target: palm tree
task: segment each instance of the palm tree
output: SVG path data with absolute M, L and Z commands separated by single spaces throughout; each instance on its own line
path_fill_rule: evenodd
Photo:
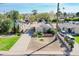
M 64 13 L 64 18 L 68 17 L 67 16 L 67 13 L 65 11 Z
M 14 10 L 11 11 L 6 13 L 8 18 L 12 19 L 13 21 L 13 25 L 14 23 L 13 28 L 13 33 L 16 33 L 16 21 L 19 17 L 17 16 L 19 16 L 19 12 Z

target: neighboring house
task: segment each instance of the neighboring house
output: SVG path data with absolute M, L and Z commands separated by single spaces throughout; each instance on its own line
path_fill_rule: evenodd
M 52 29 L 52 26 L 50 24 L 42 22 L 40 22 L 36 24 L 35 31 L 38 32 L 46 32 L 48 29 Z
M 27 14 L 25 15 L 25 19 L 24 19 L 26 23 L 29 23 L 30 21 L 29 17 L 31 16 Z
M 24 20 L 23 21 L 27 23 L 31 22 L 30 21 L 29 17 L 33 14 L 27 13 L 22 15 L 24 15 Z
M 25 32 L 28 28 L 30 24 L 31 23 L 27 24 L 26 22 L 18 21 L 16 23 L 17 27 L 19 24 L 19 31 L 21 32 Z
M 21 21 L 16 21 L 16 25 L 19 25 L 19 31 L 21 32 L 25 32 L 28 28 L 30 23 L 30 19 L 29 18 L 31 14 L 23 14 L 25 17 L 25 19 Z
M 67 13 L 65 16 L 62 12 L 59 17 L 60 21 L 62 21 L 66 18 L 71 18 L 76 17 L 75 13 Z
M 60 29 L 63 30 L 64 30 L 69 33 L 79 34 L 79 24 L 67 23 L 62 23 L 60 24 L 59 25 Z

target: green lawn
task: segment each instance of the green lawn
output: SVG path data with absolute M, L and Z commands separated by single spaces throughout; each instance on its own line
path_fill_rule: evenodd
M 8 51 L 16 42 L 19 38 L 21 36 L 12 36 L 14 37 L 10 37 L 0 38 L 0 51 Z
M 79 36 L 75 36 L 75 40 L 79 45 Z

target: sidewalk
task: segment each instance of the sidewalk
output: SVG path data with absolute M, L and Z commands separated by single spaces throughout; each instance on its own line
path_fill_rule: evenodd
M 0 55 L 24 55 L 26 52 L 26 50 L 31 39 L 31 37 L 27 34 L 22 34 L 20 38 L 13 46 L 9 51 L 2 51 L 1 50 Z

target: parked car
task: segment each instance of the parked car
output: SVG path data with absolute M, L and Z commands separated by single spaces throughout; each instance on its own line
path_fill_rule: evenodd
M 79 23 L 79 22 L 76 22 L 74 23 L 78 25 Z
M 61 33 L 66 34 L 67 34 L 67 32 L 63 30 L 61 30 Z
M 67 33 L 66 38 L 73 40 L 75 40 L 75 39 L 72 35 L 68 34 Z

